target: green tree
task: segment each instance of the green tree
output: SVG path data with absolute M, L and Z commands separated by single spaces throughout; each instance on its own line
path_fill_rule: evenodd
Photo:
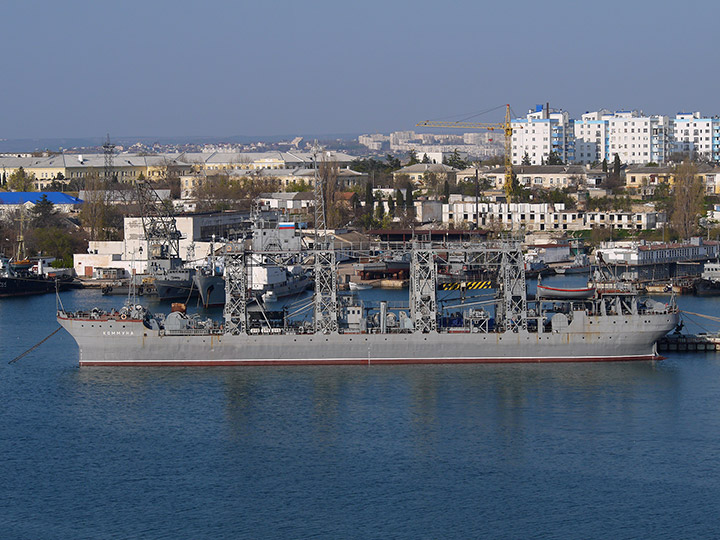
M 619 155 L 616 153 L 614 156 L 613 167 L 613 171 L 612 171 L 614 175 L 619 176 L 621 172 L 621 161 Z
M 411 149 L 408 153 L 409 160 L 408 165 L 413 165 L 419 163 L 415 149 Z
M 423 156 L 422 163 L 425 164 L 429 164 L 430 162 L 430 160 L 426 152 Z
M 697 175 L 697 166 L 691 162 L 685 161 L 676 167 L 674 174 L 674 180 L 672 206 L 670 219 L 673 227 L 682 239 L 687 239 L 698 231 L 698 222 L 704 211 L 704 188 L 702 180 Z
M 412 183 L 408 181 L 406 188 L 405 206 L 408 217 L 414 220 L 415 214 L 415 209 L 414 205 L 413 192 L 412 193 L 413 188 Z
M 461 159 L 458 149 L 455 149 L 449 158 L 444 159 L 444 163 L 454 168 L 459 169 L 464 169 L 469 168 L 470 164 L 468 161 Z
M 549 153 L 548 158 L 546 161 L 546 165 L 564 165 L 562 158 L 558 152 L 554 151 L 553 151 Z
M 401 168 L 402 166 L 400 160 L 392 155 L 393 154 L 387 154 L 386 157 L 386 162 L 388 167 L 392 170 L 397 170 Z
M 526 151 L 522 159 L 521 165 L 526 166 L 530 166 L 531 164 L 530 156 L 529 155 L 527 151 Z
M 384 205 L 382 199 L 381 199 L 376 207 L 375 212 L 376 218 L 381 221 L 382 220 L 385 213 Z
M 405 210 L 406 206 L 404 197 L 402 192 L 399 188 L 396 191 L 396 196 L 397 206 L 398 210 L 403 211 Z
M 28 173 L 21 166 L 10 175 L 7 185 L 9 189 L 13 191 L 25 192 L 34 190 L 35 175 L 32 173 Z
M 449 200 L 450 192 L 450 187 L 447 178 L 444 182 L 443 191 L 443 202 L 447 204 Z
M 608 163 L 607 158 L 604 158 L 602 162 L 602 171 L 606 173 L 608 172 Z
M 392 217 L 396 216 L 395 215 L 395 201 L 391 195 L 388 198 L 388 214 Z
M 308 192 L 313 190 L 313 186 L 312 186 L 307 182 L 303 179 L 299 181 L 295 180 L 289 183 L 286 187 L 285 192 Z
M 431 172 L 425 172 L 423 176 L 423 182 L 428 194 L 437 197 L 439 192 L 440 180 L 437 173 Z
M 47 195 L 43 194 L 41 198 L 36 203 L 31 210 L 31 224 L 33 227 L 44 228 L 54 225 L 57 221 L 57 214 L 54 203 L 47 199 Z
M 366 208 L 372 211 L 374 203 L 373 188 L 371 183 L 368 180 L 365 185 L 365 198 Z

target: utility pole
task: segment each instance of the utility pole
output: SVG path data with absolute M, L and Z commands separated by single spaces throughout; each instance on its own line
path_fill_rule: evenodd
M 114 155 L 115 145 L 111 143 L 110 138 L 108 132 L 106 142 L 102 145 L 104 156 L 104 179 L 106 190 L 108 185 L 112 182 L 113 177 Z
M 476 230 L 479 230 L 479 224 L 480 220 L 479 215 L 479 175 L 477 167 L 475 170 L 475 204 Z

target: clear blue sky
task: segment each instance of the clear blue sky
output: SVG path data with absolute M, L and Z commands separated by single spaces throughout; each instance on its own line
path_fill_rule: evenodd
M 152 1 L 22 1 L 5 2 L 1 13 L 3 49 L 0 120 L 0 138 L 118 136 L 221 136 L 385 132 L 410 128 L 418 121 L 478 111 L 509 102 L 519 115 L 537 103 L 548 102 L 577 116 L 587 110 L 640 108 L 649 114 L 673 114 L 681 110 L 699 110 L 708 115 L 719 114 L 716 38 L 720 3 L 689 0 L 678 4 L 644 1 L 449 2 L 343 1 Z

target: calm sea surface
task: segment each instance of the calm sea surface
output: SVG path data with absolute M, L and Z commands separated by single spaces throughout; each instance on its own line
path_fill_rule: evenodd
M 79 368 L 77 347 L 64 331 L 13 365 L 6 363 L 56 329 L 54 296 L 0 300 L 0 393 L 2 404 L 0 419 L 0 539 L 171 538 L 718 538 L 717 516 L 720 512 L 720 353 L 670 353 L 666 361 L 604 364 L 231 368 Z M 66 308 L 121 305 L 123 297 L 103 298 L 97 290 L 62 293 Z M 720 299 L 679 298 L 680 306 L 688 311 L 720 315 Z M 692 317 L 710 331 L 718 326 Z

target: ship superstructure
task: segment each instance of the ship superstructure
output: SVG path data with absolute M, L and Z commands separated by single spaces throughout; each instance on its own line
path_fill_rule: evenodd
M 367 302 L 355 295 L 338 294 L 336 251 L 321 248 L 307 253 L 314 268 L 315 292 L 307 309 L 313 313 L 309 319 L 299 319 L 286 312 L 252 311 L 247 269 L 259 255 L 279 266 L 298 254 L 285 251 L 250 252 L 243 243 L 228 243 L 225 247 L 225 286 L 226 300 L 222 322 L 191 316 L 179 309 L 166 316 L 154 315 L 138 304 L 112 312 L 95 311 L 74 313 L 58 312 L 58 321 L 72 334 L 80 348 L 80 365 L 241 365 L 521 362 L 642 360 L 657 358 L 655 342 L 677 326 L 679 315 L 673 301 L 668 305 L 623 292 L 597 293 L 590 297 L 538 298 L 528 297 L 520 243 L 510 238 L 485 244 L 448 246 L 417 243 L 397 248 L 411 256 L 409 301 L 398 304 L 386 301 Z M 441 305 L 437 293 L 437 263 L 452 255 L 465 257 L 467 263 L 496 272 L 498 287 L 493 298 L 471 302 L 458 298 L 452 306 Z

